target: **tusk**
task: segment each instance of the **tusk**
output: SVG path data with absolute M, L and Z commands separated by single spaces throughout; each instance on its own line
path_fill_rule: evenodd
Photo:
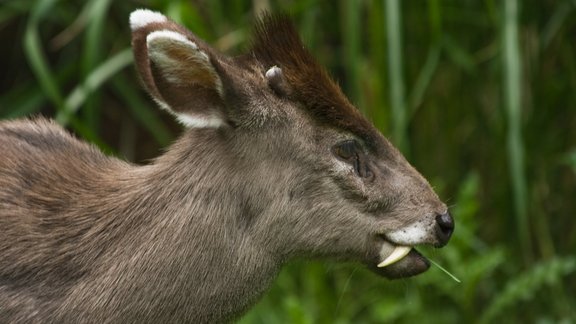
M 385 267 L 391 264 L 395 263 L 404 257 L 409 253 L 412 248 L 413 247 L 407 246 L 397 246 L 387 258 L 376 266 L 381 268 Z

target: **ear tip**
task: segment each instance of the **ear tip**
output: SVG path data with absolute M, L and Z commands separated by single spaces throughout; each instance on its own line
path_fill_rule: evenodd
M 152 11 L 147 9 L 137 9 L 130 14 L 129 20 L 131 29 L 134 31 L 147 25 L 153 23 L 160 23 L 168 21 L 168 18 L 161 13 Z

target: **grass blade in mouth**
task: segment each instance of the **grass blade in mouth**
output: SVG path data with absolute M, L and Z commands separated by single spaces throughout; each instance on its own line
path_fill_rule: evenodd
M 445 273 L 455 281 L 458 283 L 461 283 L 461 280 L 460 280 L 455 276 L 448 271 L 437 263 L 429 258 L 428 259 L 431 263 L 437 267 Z

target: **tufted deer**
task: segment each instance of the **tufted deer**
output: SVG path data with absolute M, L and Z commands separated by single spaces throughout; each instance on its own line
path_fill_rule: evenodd
M 446 208 L 425 180 L 383 136 L 352 106 L 328 75 L 305 50 L 293 26 L 286 17 L 265 15 L 257 24 L 252 48 L 247 55 L 232 58 L 222 55 L 187 30 L 158 13 L 138 9 L 130 15 L 135 63 L 144 87 L 159 106 L 174 115 L 187 128 L 179 139 L 150 165 L 138 166 L 102 154 L 94 147 L 76 139 L 53 122 L 41 118 L 0 122 L 0 318 L 3 323 L 154 323 L 221 322 L 235 319 L 252 306 L 269 286 L 284 263 L 296 257 L 314 258 L 325 257 L 362 262 L 375 272 L 389 278 L 411 277 L 428 269 L 428 261 L 411 247 L 422 244 L 442 246 L 450 239 L 454 224 Z

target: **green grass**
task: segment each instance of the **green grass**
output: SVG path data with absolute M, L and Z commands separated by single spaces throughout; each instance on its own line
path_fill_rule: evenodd
M 524 149 L 522 141 L 522 120 L 521 101 L 522 73 L 521 69 L 522 59 L 520 54 L 518 28 L 519 5 L 517 0 L 506 0 L 504 4 L 502 24 L 503 33 L 502 42 L 503 53 L 502 57 L 503 75 L 505 107 L 507 115 L 507 139 L 508 157 L 517 225 L 517 231 L 524 255 L 527 261 L 531 260 L 531 236 L 528 219 L 527 206 L 527 198 L 524 159 Z
M 393 139 L 400 150 L 407 154 L 408 149 L 407 134 L 407 128 L 405 96 L 403 70 L 402 35 L 402 18 L 399 0 L 385 0 L 385 5 L 386 27 L 388 40 L 387 47 L 388 64 L 387 68 L 389 77 L 390 105 L 391 109 Z
M 576 319 L 575 268 L 576 227 L 573 220 L 576 207 L 576 59 L 576 6 L 573 1 L 504 0 L 407 2 L 396 0 L 370 1 L 214 1 L 4 0 L 0 8 L 0 35 L 5 45 L 0 53 L 2 69 L 0 76 L 0 119 L 40 114 L 53 117 L 79 135 L 109 152 L 142 163 L 155 156 L 179 134 L 181 128 L 155 106 L 142 89 L 130 61 L 128 15 L 134 8 L 147 7 L 163 12 L 226 52 L 238 53 L 246 48 L 255 12 L 266 9 L 287 11 L 292 15 L 306 43 L 322 63 L 326 65 L 355 104 L 408 155 L 411 161 L 433 184 L 448 203 L 457 222 L 454 238 L 444 250 L 422 249 L 424 253 L 462 281 L 457 283 L 435 266 L 418 278 L 389 282 L 365 270 L 361 265 L 297 261 L 287 266 L 261 302 L 245 316 L 241 323 L 359 323 L 394 322 L 406 323 L 531 322 L 572 322 Z

